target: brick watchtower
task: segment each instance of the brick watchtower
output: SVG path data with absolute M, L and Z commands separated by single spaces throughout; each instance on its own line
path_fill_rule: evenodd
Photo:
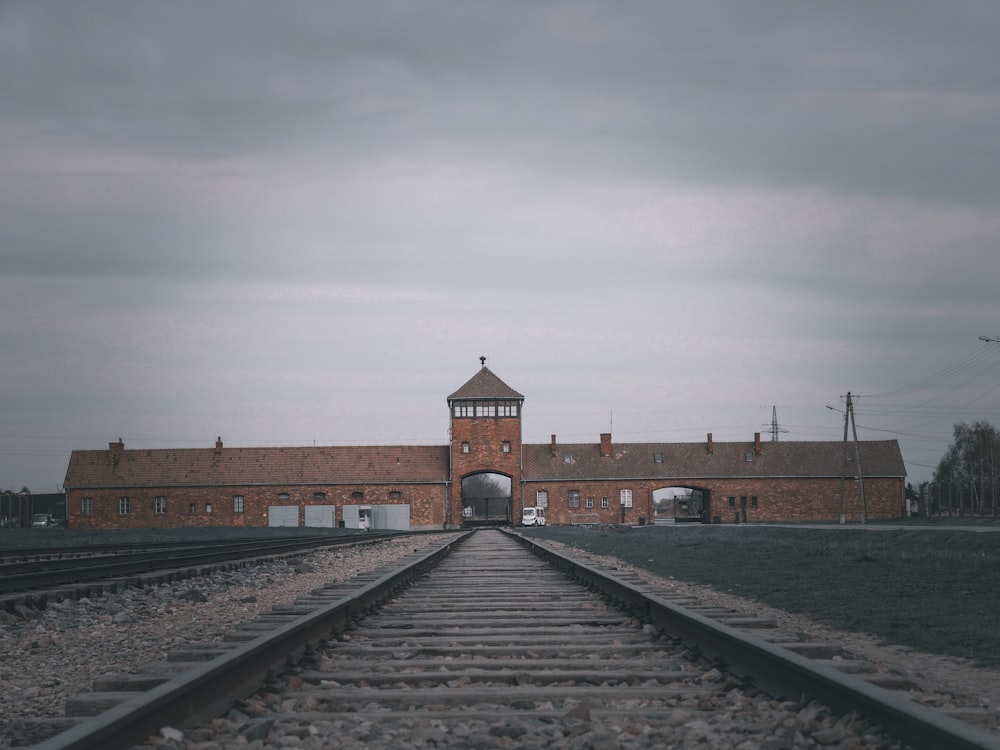
M 481 357 L 481 370 L 447 398 L 451 416 L 450 464 L 451 492 L 448 523 L 452 525 L 474 525 L 505 524 L 515 520 L 513 498 L 520 495 L 522 452 L 521 412 L 524 397 L 507 385 L 485 366 L 485 357 Z

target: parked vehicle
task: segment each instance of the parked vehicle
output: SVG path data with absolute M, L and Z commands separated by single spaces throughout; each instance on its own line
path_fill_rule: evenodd
M 58 526 L 58 523 L 51 514 L 34 514 L 32 518 L 32 522 L 31 524 L 32 528 L 50 528 Z
M 545 517 L 541 508 L 531 507 L 525 507 L 522 512 L 522 518 L 521 522 L 523 526 L 543 526 L 547 523 Z

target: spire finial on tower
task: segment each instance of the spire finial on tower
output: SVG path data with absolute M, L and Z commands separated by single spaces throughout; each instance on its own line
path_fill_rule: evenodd
M 480 359 L 482 368 L 485 368 L 486 356 L 484 355 L 479 357 L 481 358 Z

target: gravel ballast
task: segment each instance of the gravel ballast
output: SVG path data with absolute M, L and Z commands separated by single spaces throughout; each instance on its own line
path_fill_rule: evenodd
M 439 544 L 440 537 L 394 539 L 371 545 L 324 550 L 293 559 L 273 561 L 146 588 L 131 588 L 90 598 L 50 603 L 43 611 L 20 606 L 15 613 L 0 612 L 0 684 L 0 746 L 19 744 L 14 732 L 19 720 L 63 717 L 66 699 L 91 690 L 94 679 L 104 674 L 140 672 L 142 665 L 165 660 L 169 650 L 188 643 L 209 640 L 233 630 L 237 626 L 330 582 L 343 581 L 401 559 L 427 544 Z

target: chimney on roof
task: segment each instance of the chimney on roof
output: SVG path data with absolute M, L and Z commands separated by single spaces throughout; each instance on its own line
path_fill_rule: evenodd
M 109 443 L 109 450 L 108 461 L 113 465 L 118 465 L 124 449 L 124 443 L 121 437 L 117 442 L 113 442 Z
M 761 455 L 762 450 L 761 449 L 761 441 L 759 432 L 754 432 L 754 449 L 755 455 Z
M 714 454 L 713 437 L 712 433 L 707 433 L 707 437 L 706 450 L 708 454 Z
M 611 433 L 601 433 L 600 438 L 600 455 L 603 457 L 610 457 L 612 454 L 612 438 Z
M 223 446 L 223 443 L 220 436 L 218 436 L 215 445 L 215 454 L 221 454 Z
M 557 447 L 556 435 L 552 433 L 551 438 L 551 456 L 554 457 L 557 455 Z

